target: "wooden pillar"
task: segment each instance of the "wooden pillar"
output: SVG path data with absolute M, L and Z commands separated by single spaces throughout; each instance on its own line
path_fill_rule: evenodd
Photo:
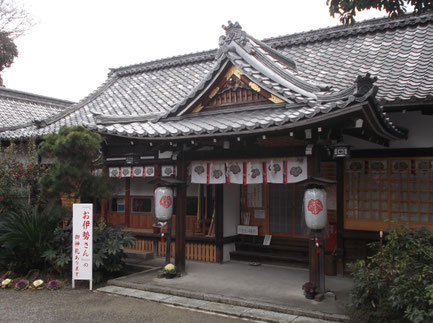
M 337 248 L 336 252 L 337 260 L 337 275 L 344 275 L 344 240 L 343 236 L 344 230 L 344 172 L 344 159 L 340 157 L 337 161 L 336 178 L 337 176 Z
M 182 156 L 178 156 L 177 173 L 177 178 L 185 183 L 181 184 L 177 184 L 177 189 L 176 204 L 177 202 L 176 212 L 175 231 L 176 229 L 175 250 L 175 265 L 179 273 L 185 273 L 185 249 L 186 242 L 185 238 L 186 234 L 186 205 L 187 187 L 186 182 L 187 176 L 186 171 L 186 164 Z
M 101 199 L 101 213 L 100 222 L 107 222 L 108 202 L 107 204 L 108 200 L 106 199 Z
M 100 221 L 106 223 L 108 220 L 108 214 L 109 208 L 108 210 L 109 204 L 109 200 L 104 198 L 102 199 L 101 200 L 101 216 Z M 106 167 L 105 166 L 102 170 L 103 177 L 104 176 L 108 176 L 108 168 Z
M 316 235 L 316 230 L 311 230 L 309 237 L 309 281 L 314 283 L 317 286 L 319 282 L 320 278 L 319 267 L 319 258 L 317 254 L 316 247 L 315 239 Z
M 216 260 L 219 264 L 223 262 L 223 192 L 224 186 L 221 184 L 215 186 L 215 224 L 215 228 L 216 250 Z
M 130 207 L 131 203 L 130 198 L 130 178 L 125 178 L 125 223 L 129 228 L 130 224 Z
M 156 183 L 153 184 L 152 201 L 152 221 L 153 233 L 155 234 L 159 234 L 160 232 L 160 228 L 156 226 L 158 224 L 158 220 L 156 219 L 155 210 L 156 209 L 155 204 L 155 191 L 158 187 L 158 184 Z M 176 210 L 173 210 L 173 215 L 175 215 Z M 158 245 L 158 241 L 156 241 L 155 244 Z M 176 198 L 175 196 L 174 199 Z
M 167 264 L 171 263 L 171 246 L 172 238 L 171 240 L 172 232 L 172 218 L 170 218 L 167 222 L 167 226 L 166 249 L 166 260 L 165 264 L 167 265 Z

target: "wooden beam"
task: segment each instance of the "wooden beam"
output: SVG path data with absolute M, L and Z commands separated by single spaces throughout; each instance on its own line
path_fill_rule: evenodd
M 336 169 L 337 191 L 337 250 L 336 254 L 337 258 L 337 274 L 342 276 L 344 273 L 344 211 L 344 159 L 340 157 L 337 161 Z
M 215 227 L 216 249 L 216 260 L 219 264 L 223 262 L 223 191 L 224 185 L 215 185 L 215 205 L 216 209 L 215 220 Z
M 186 243 L 185 239 L 186 233 L 186 208 L 187 188 L 186 181 L 187 177 L 186 170 L 186 164 L 182 155 L 180 154 L 178 157 L 177 170 L 177 178 L 185 183 L 177 185 L 177 193 L 176 200 L 177 204 L 176 213 L 176 219 L 175 223 L 176 229 L 175 257 L 175 265 L 179 273 L 185 273 L 185 251 Z
M 130 218 L 130 207 L 131 203 L 130 196 L 130 178 L 125 178 L 125 217 L 126 225 L 129 227 L 131 223 Z

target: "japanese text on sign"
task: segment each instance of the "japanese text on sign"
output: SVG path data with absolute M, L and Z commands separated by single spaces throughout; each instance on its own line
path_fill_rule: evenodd
M 72 257 L 72 270 L 73 280 L 92 280 L 93 235 L 93 204 L 73 204 L 73 235 L 72 248 L 73 252 Z

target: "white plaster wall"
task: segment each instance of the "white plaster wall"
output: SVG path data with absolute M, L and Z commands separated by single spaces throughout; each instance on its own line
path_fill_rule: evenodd
M 224 244 L 223 247 L 223 262 L 231 261 L 230 260 L 230 253 L 231 251 L 235 251 L 235 243 L 232 243 L 228 244 Z
M 409 130 L 409 135 L 407 140 L 395 140 L 390 142 L 390 149 L 413 148 L 426 148 L 433 147 L 433 116 L 425 115 L 418 111 L 411 111 L 413 112 L 400 113 L 402 112 L 394 113 L 388 113 L 388 116 L 394 125 L 400 126 Z M 347 144 L 352 146 L 351 149 L 386 149 L 388 148 L 356 138 L 348 136 L 344 136 L 344 142 Z
M 231 185 L 224 184 L 223 193 L 223 237 L 233 236 L 237 234 L 237 227 L 240 223 L 240 185 L 234 184 L 229 184 Z
M 149 196 L 153 196 L 153 184 L 148 183 L 147 184 L 145 179 L 143 178 L 133 178 L 131 179 L 130 188 L 130 195 Z

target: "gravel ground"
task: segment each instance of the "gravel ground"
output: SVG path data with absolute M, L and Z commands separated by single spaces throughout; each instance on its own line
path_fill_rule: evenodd
M 56 291 L 42 290 L 38 291 L 28 290 L 24 291 L 6 290 L 0 290 L 0 322 L 48 322 L 127 322 L 187 322 L 191 323 L 214 322 L 239 322 L 240 319 L 215 315 L 167 306 L 157 303 L 127 297 L 117 296 L 95 292 L 81 287 L 77 289 L 64 288 Z

